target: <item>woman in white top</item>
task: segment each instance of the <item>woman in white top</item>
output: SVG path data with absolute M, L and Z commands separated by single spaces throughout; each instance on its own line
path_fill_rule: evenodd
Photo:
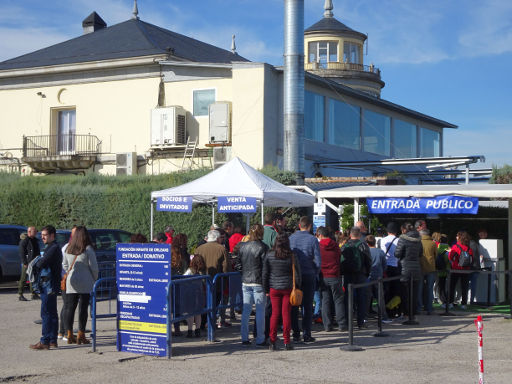
M 98 266 L 95 253 L 87 230 L 84 226 L 78 226 L 63 256 L 63 269 L 68 273 L 66 283 L 66 311 L 65 318 L 68 340 L 68 345 L 76 341 L 79 344 L 88 344 L 91 342 L 85 338 L 85 331 L 88 314 L 88 309 L 90 298 L 90 294 L 98 277 Z M 79 326 L 78 337 L 76 340 L 73 334 L 74 313 L 79 302 L 80 302 L 79 313 Z

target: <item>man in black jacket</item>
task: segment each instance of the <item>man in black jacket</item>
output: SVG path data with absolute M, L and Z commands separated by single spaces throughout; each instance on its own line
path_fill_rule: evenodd
M 369 275 L 371 268 L 371 260 L 370 250 L 366 242 L 361 241 L 361 231 L 359 227 L 353 227 L 350 232 L 350 238 L 341 250 L 342 255 L 341 272 L 344 277 L 344 285 L 346 293 L 344 297 L 345 312 L 349 317 L 348 304 L 349 297 L 348 284 L 359 284 L 364 283 Z M 357 322 L 359 329 L 365 328 L 366 306 L 366 287 L 354 289 L 354 298 L 356 302 L 357 312 Z
M 19 301 L 27 301 L 23 294 L 23 291 L 27 277 L 27 271 L 28 265 L 35 257 L 39 256 L 40 252 L 39 244 L 37 238 L 36 239 L 37 229 L 33 226 L 28 227 L 26 237 L 21 240 L 19 244 L 19 254 L 22 266 L 22 270 L 21 273 L 18 287 Z M 31 283 L 30 285 L 30 291 L 32 295 L 32 299 L 39 299 L 39 296 L 34 292 Z
M 57 295 L 60 290 L 60 286 L 62 266 L 62 254 L 60 246 L 55 242 L 56 231 L 53 226 L 47 226 L 42 229 L 41 235 L 43 242 L 46 246 L 43 256 L 35 265 L 40 270 L 47 268 L 50 270 L 49 276 L 45 278 L 41 277 L 39 285 L 41 304 L 42 332 L 42 336 L 39 342 L 29 346 L 31 349 L 40 350 L 47 350 L 51 347 L 57 348 L 58 318 L 57 305 Z
M 241 243 L 238 254 L 238 258 L 235 259 L 235 269 L 242 274 L 243 307 L 241 323 L 241 336 L 243 345 L 249 345 L 249 318 L 254 302 L 256 309 L 255 319 L 257 331 L 256 346 L 266 346 L 265 321 L 265 308 L 266 296 L 262 284 L 262 277 L 263 263 L 267 253 L 268 249 L 267 245 L 262 241 L 264 230 L 262 224 L 256 224 L 251 227 L 249 234 L 249 241 Z

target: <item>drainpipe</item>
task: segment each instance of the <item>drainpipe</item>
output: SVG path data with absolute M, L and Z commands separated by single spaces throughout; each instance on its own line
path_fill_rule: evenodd
M 284 44 L 285 48 L 284 57 L 284 136 L 284 169 L 295 173 L 296 177 L 296 181 L 298 185 L 304 184 L 304 36 L 304 0 L 285 0 L 285 22 L 284 29 L 285 39 Z

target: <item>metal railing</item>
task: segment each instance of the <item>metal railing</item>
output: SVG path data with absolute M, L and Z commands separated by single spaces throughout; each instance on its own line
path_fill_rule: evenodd
M 305 64 L 305 70 L 321 70 L 319 69 L 335 70 L 358 71 L 363 72 L 372 73 L 380 77 L 381 73 L 380 69 L 372 65 L 365 65 L 356 63 L 342 62 L 327 62 L 325 63 L 311 62 Z
M 75 155 L 86 156 L 101 154 L 101 142 L 97 136 L 91 135 L 83 135 L 69 134 L 67 135 L 51 135 L 29 136 L 23 136 L 23 158 L 37 158 L 53 156 L 71 156 Z
M 98 279 L 95 283 L 91 295 L 91 316 L 92 330 L 91 334 L 92 340 L 92 351 L 95 352 L 97 343 L 97 327 L 96 325 L 97 319 L 106 318 L 117 318 L 117 304 L 115 307 L 115 311 L 112 313 L 112 300 L 116 300 L 116 293 L 112 292 L 106 295 L 104 290 L 106 285 L 109 291 L 113 290 L 117 291 L 116 282 L 116 276 L 112 277 L 106 277 Z M 109 312 L 101 314 L 97 314 L 97 302 L 109 300 L 108 311 Z

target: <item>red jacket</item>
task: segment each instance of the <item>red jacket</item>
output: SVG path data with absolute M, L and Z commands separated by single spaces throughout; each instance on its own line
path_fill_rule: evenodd
M 165 234 L 167 238 L 168 239 L 164 242 L 167 244 L 172 244 L 173 238 L 170 234 L 166 232 Z
M 473 256 L 473 253 L 470 247 L 457 242 L 451 249 L 449 253 L 448 257 L 451 263 L 451 267 L 452 269 L 461 270 L 467 270 L 471 269 L 471 266 L 469 266 L 463 267 L 459 266 L 459 260 L 461 251 L 460 248 L 465 251 L 469 251 L 469 255 Z
M 325 239 L 321 239 L 319 243 L 320 248 L 321 260 L 321 270 L 323 277 L 340 277 L 340 271 L 341 251 L 337 243 L 329 238 Z
M 231 253 L 232 253 L 235 246 L 241 241 L 244 236 L 240 233 L 233 233 L 229 238 L 229 249 Z

